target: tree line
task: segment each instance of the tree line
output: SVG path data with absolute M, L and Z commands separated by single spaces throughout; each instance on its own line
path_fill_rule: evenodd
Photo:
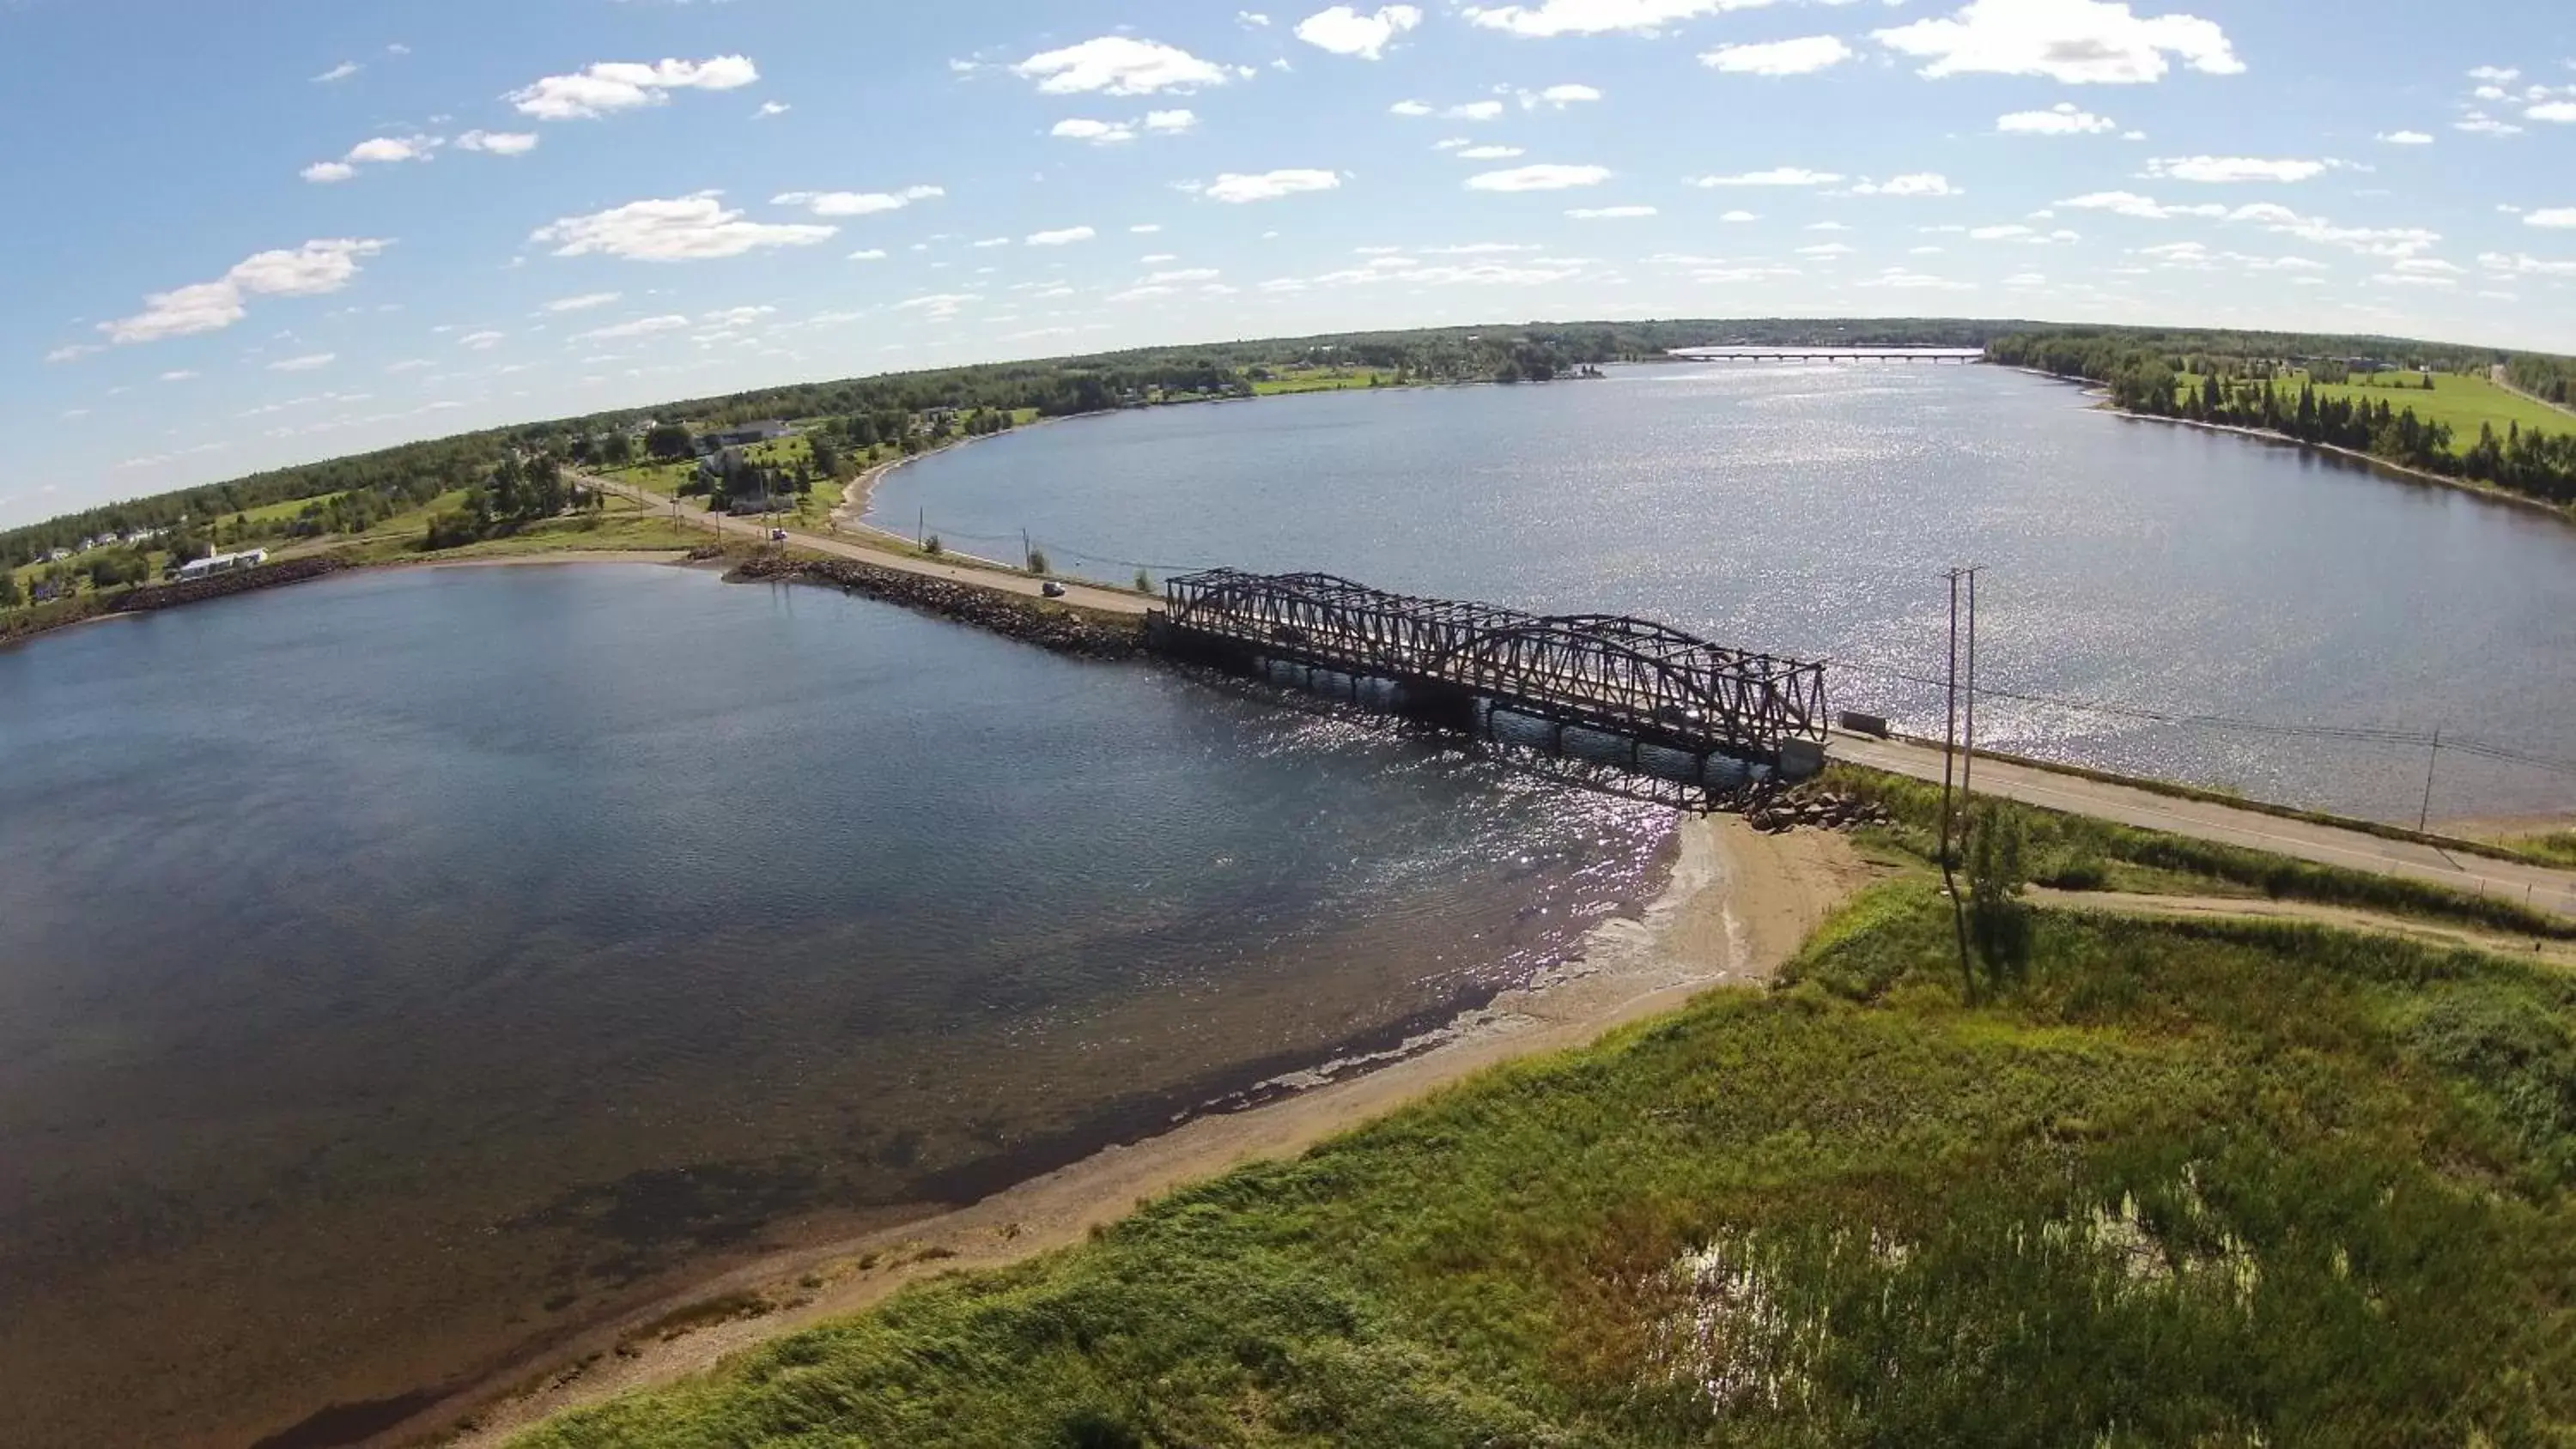
M 2549 503 L 2576 504 L 2576 423 L 2565 433 L 2536 432 L 2511 423 L 2502 436 L 2485 424 L 2477 441 L 2463 447 L 2450 425 L 2420 418 L 2412 406 L 2385 398 L 2335 397 L 2319 391 L 2319 384 L 2349 375 L 2353 356 L 2413 369 L 2445 367 L 2483 378 L 2498 361 L 2494 352 L 2389 339 L 2285 334 L 2166 333 L 2124 329 L 2088 329 L 2006 336 L 1988 343 L 1988 359 L 2102 385 L 2116 406 L 2140 414 L 2252 428 L 2309 443 L 2344 448 L 2408 467 L 2492 485 Z M 2291 360 L 2312 360 L 2296 394 L 2285 393 L 2281 377 Z M 2387 390 L 2402 399 L 2404 386 Z

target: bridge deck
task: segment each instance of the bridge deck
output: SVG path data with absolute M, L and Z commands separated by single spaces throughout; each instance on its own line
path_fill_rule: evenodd
M 1422 699 L 1485 699 L 1497 708 L 1616 734 L 1688 753 L 1774 760 L 1791 740 L 1821 744 L 1826 734 L 1823 665 L 1725 647 L 1647 620 L 1599 615 L 1543 617 L 1483 604 L 1395 595 L 1321 573 L 1273 576 L 1218 570 L 1168 580 L 1163 625 L 1199 647 L 1214 645 L 1339 673 L 1392 680 Z

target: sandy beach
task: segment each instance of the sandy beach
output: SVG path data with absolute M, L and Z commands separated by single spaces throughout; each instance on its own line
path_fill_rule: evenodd
M 787 1333 L 866 1309 L 909 1283 L 952 1270 L 997 1267 L 1081 1242 L 1088 1231 L 1171 1189 L 1252 1161 L 1288 1156 L 1502 1062 L 1586 1044 L 1622 1025 L 1672 1009 L 1708 989 L 1764 985 L 1826 915 L 1873 876 L 1841 836 L 1815 831 L 1763 836 L 1732 816 L 1684 821 L 1670 879 L 1642 917 L 1605 921 L 1575 957 L 1530 983 L 1389 1053 L 1331 1063 L 1266 1085 L 1285 1094 L 1243 1112 L 1198 1118 L 1153 1139 L 1111 1149 L 968 1206 L 874 1234 L 754 1265 L 587 1336 L 560 1353 L 439 1405 L 376 1442 L 409 1442 L 474 1413 L 476 1428 L 440 1441 L 460 1449 L 495 1447 L 547 1415 L 708 1370 L 725 1357 Z M 741 1296 L 781 1305 L 759 1315 L 666 1334 L 657 1326 L 689 1317 L 690 1306 Z

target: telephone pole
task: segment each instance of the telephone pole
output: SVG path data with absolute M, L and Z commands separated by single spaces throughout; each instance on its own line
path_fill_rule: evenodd
M 1973 643 L 1975 578 L 1981 565 L 1948 569 L 1944 575 L 1950 587 L 1950 626 L 1940 859 L 1945 885 L 1952 904 L 1963 988 L 1969 1000 L 1975 999 L 1975 980 L 1971 962 L 1964 903 L 1955 874 L 1953 851 L 1954 826 L 1953 765 L 1957 762 L 1960 724 L 1961 583 L 1966 582 L 1969 607 L 1969 693 L 1967 709 L 1970 761 L 1973 756 Z M 1963 768 L 1959 774 L 1959 796 L 1963 801 L 1968 775 Z
M 2422 806 L 2419 816 L 2418 834 L 2426 833 L 2429 823 L 2429 811 L 2434 788 L 2434 780 L 2440 745 L 2440 729 L 2437 725 L 2433 733 Z

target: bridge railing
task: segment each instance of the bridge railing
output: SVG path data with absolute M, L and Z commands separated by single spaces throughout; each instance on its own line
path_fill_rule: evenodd
M 1540 616 L 1478 603 L 1399 595 L 1326 574 L 1257 575 L 1234 569 L 1175 576 L 1166 582 L 1167 626 L 1251 652 L 1335 671 L 1473 692 L 1499 707 L 1619 732 L 1688 750 L 1773 756 L 1787 740 L 1823 741 L 1827 725 L 1823 665 L 1726 647 L 1658 623 L 1619 615 Z

